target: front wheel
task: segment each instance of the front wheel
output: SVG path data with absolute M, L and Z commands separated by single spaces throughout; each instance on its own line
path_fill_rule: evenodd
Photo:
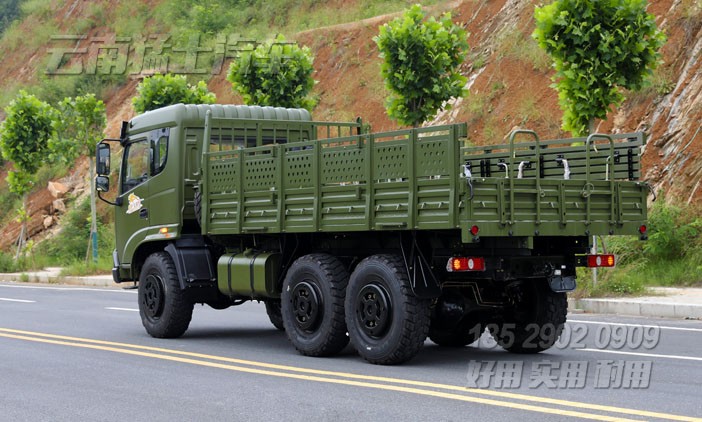
M 363 260 L 356 268 L 350 278 L 345 304 L 346 322 L 351 341 L 360 355 L 370 363 L 388 365 L 402 363 L 414 357 L 420 350 L 427 336 L 430 322 L 429 301 L 420 299 L 413 294 L 403 259 L 395 255 L 374 255 Z
M 194 303 L 187 298 L 181 288 L 178 280 L 174 263 L 170 256 L 164 252 L 159 252 L 151 255 L 147 258 L 140 273 L 138 293 L 139 310 L 142 322 L 146 330 L 151 336 L 159 338 L 171 338 L 180 337 L 187 329 L 191 320 Z

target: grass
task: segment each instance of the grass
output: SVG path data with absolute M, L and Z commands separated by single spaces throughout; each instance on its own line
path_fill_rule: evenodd
M 508 58 L 526 62 L 531 64 L 535 70 L 546 71 L 550 69 L 552 61 L 549 57 L 539 46 L 536 41 L 527 34 L 523 33 L 519 28 L 514 28 L 510 31 L 505 33 L 499 40 L 499 46 L 497 54 L 498 59 Z
M 17 217 L 16 211 L 21 205 L 21 201 L 17 195 L 9 191 L 9 188 L 5 182 L 0 185 L 0 224 L 4 226 Z
M 50 18 L 43 18 L 33 14 L 30 18 L 32 24 L 31 27 L 32 34 L 29 38 L 26 32 L 26 28 L 22 28 L 18 25 L 14 24 L 7 28 L 2 37 L 2 46 L 6 49 L 13 51 L 20 48 L 28 51 L 37 52 L 41 47 L 50 43 L 51 36 L 60 33 L 57 24 Z
M 297 32 L 327 26 L 357 21 L 379 15 L 400 12 L 411 6 L 413 2 L 404 0 L 362 0 L 346 5 L 340 10 L 338 3 L 315 0 L 303 0 L 294 3 L 287 0 L 253 0 L 241 3 L 235 7 L 231 7 L 231 2 L 223 0 L 210 0 L 206 5 L 194 5 L 188 0 L 168 0 L 160 8 L 165 12 L 161 15 L 164 25 L 175 22 L 173 26 L 205 34 L 229 33 L 256 38 L 260 40 L 271 38 L 277 33 L 291 35 Z M 438 3 L 435 1 L 422 2 L 423 6 L 429 6 Z
M 685 19 L 694 19 L 699 18 L 702 14 L 702 0 L 683 0 L 679 3 L 682 10 L 682 17 Z
M 656 68 L 648 80 L 646 86 L 639 91 L 631 92 L 627 92 L 627 97 L 634 105 L 648 102 L 658 97 L 664 96 L 670 93 L 675 89 L 676 83 L 673 66 L 663 64 Z
M 98 262 L 94 264 L 92 260 L 86 263 L 84 259 L 75 260 L 62 267 L 60 274 L 62 276 L 86 276 L 104 274 L 109 274 L 113 266 L 112 257 L 104 254 L 98 258 Z
M 544 119 L 544 111 L 543 107 L 539 104 L 537 100 L 534 96 L 529 95 L 522 98 L 518 104 L 516 112 L 520 119 L 520 125 L 524 125 L 528 122 L 538 121 L 536 120 Z

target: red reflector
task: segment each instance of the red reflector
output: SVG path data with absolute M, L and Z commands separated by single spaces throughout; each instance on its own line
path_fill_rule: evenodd
M 485 263 L 484 258 L 476 257 L 454 257 L 450 258 L 447 264 L 447 271 L 451 272 L 474 271 L 485 271 Z
M 479 227 L 477 225 L 473 225 L 470 229 L 470 233 L 474 236 L 476 236 L 479 232 Z
M 615 259 L 614 255 L 608 254 L 604 255 L 587 255 L 587 266 L 592 268 L 595 267 L 615 267 Z
M 647 229 L 646 225 L 641 225 L 639 228 L 639 232 L 642 234 L 646 233 Z

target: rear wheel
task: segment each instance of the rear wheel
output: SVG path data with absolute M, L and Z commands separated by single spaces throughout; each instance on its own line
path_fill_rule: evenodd
M 328 254 L 309 254 L 297 259 L 289 269 L 283 284 L 281 309 L 284 328 L 290 341 L 301 354 L 311 356 L 331 356 L 342 350 L 348 343 L 344 318 L 344 298 L 348 281 L 348 272 L 339 260 Z
M 430 316 L 429 301 L 417 298 L 412 292 L 409 279 L 402 258 L 395 255 L 374 255 L 363 260 L 356 268 L 350 278 L 345 304 L 346 312 L 346 321 L 351 341 L 360 355 L 371 363 L 388 365 L 402 363 L 414 357 L 420 350 L 426 338 L 429 328 Z
M 173 338 L 181 336 L 187 329 L 191 320 L 194 304 L 189 300 L 181 289 L 177 276 L 175 266 L 170 256 L 164 252 L 151 254 L 146 260 L 141 271 L 138 290 L 139 312 L 145 329 L 151 336 L 159 338 Z
M 566 320 L 567 308 L 567 298 L 566 293 L 558 293 L 551 290 L 546 280 L 527 280 L 511 284 L 507 289 L 510 306 L 501 322 L 489 325 L 490 332 L 497 343 L 509 352 L 527 354 L 539 353 L 552 347 L 561 335 Z
M 283 321 L 281 307 L 281 299 L 269 299 L 264 302 L 265 303 L 266 311 L 270 321 L 275 328 L 282 331 L 284 330 L 284 326 Z

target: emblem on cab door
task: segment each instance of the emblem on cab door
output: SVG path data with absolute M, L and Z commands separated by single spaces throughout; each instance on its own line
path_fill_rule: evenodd
M 142 208 L 142 201 L 144 200 L 133 193 L 128 196 L 128 208 L 126 212 L 128 214 L 134 213 Z

